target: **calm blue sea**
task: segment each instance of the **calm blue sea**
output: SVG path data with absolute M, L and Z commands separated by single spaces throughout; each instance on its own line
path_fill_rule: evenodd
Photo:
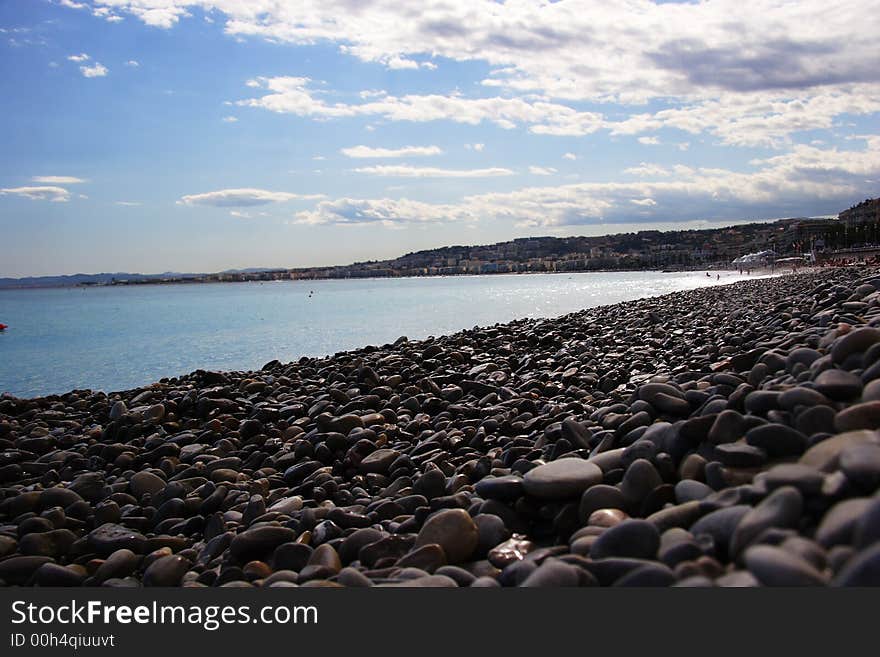
M 552 317 L 590 307 L 717 283 L 714 272 L 710 279 L 703 273 L 623 272 L 600 273 L 469 276 L 428 278 L 173 285 L 25 290 L 0 290 L 0 322 L 11 327 L 0 334 L 0 391 L 26 397 L 86 388 L 114 391 L 128 389 L 199 369 L 231 370 L 254 369 L 276 358 L 283 361 L 391 342 L 401 336 L 419 339 L 526 317 Z M 736 274 L 724 273 L 722 284 L 740 279 Z

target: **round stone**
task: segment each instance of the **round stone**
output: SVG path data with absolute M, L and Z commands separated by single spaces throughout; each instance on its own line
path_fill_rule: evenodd
M 768 489 L 774 490 L 783 486 L 792 486 L 800 490 L 803 495 L 815 495 L 821 492 L 825 476 L 815 468 L 800 463 L 778 464 L 762 474 L 763 480 Z
M 503 501 L 512 501 L 517 499 L 523 495 L 524 488 L 522 478 L 514 475 L 508 475 L 500 477 L 486 477 L 477 482 L 475 489 L 478 495 L 485 499 L 495 499 Z
M 247 530 L 235 536 L 232 540 L 230 546 L 230 553 L 240 561 L 245 562 L 267 556 L 277 547 L 282 544 L 293 541 L 296 537 L 296 532 L 289 528 L 280 526 L 264 525 Z
M 780 405 L 783 409 L 791 411 L 800 406 L 810 407 L 820 405 L 826 405 L 830 403 L 826 397 L 816 390 L 802 386 L 797 386 L 783 392 L 779 398 Z
M 762 449 L 771 457 L 780 457 L 799 456 L 807 449 L 807 438 L 797 430 L 782 424 L 774 423 L 769 423 L 750 429 L 746 434 L 746 440 L 749 445 Z
M 620 523 L 629 518 L 628 514 L 619 509 L 613 508 L 607 508 L 603 509 L 599 509 L 590 514 L 587 523 L 590 526 L 605 527 L 612 527 Z
M 661 563 L 652 562 L 643 565 L 632 570 L 617 580 L 613 584 L 614 587 L 668 587 L 673 585 L 676 581 L 675 575 L 669 567 Z
M 592 486 L 601 483 L 603 478 L 602 470 L 598 466 L 583 459 L 575 458 L 563 458 L 539 466 L 528 471 L 525 476 L 523 482 L 525 491 L 528 495 L 542 499 L 563 499 L 579 495 Z
M 447 509 L 438 512 L 427 519 L 416 539 L 416 547 L 429 544 L 436 544 L 441 547 L 450 563 L 460 563 L 468 560 L 474 552 L 478 543 L 478 528 L 469 514 L 461 509 Z
M 652 491 L 663 484 L 662 478 L 652 463 L 645 459 L 637 459 L 627 468 L 620 485 L 621 492 L 627 504 L 627 508 L 634 511 L 639 511 L 645 500 Z
M 822 586 L 827 583 L 826 578 L 811 564 L 794 553 L 769 545 L 756 545 L 747 549 L 744 554 L 745 565 L 761 584 L 768 586 Z
M 708 433 L 707 439 L 710 443 L 719 444 L 734 442 L 743 436 L 746 428 L 746 422 L 744 416 L 735 410 L 727 409 L 718 414 Z
M 181 556 L 177 555 L 170 555 L 158 558 L 145 570 L 143 580 L 144 586 L 150 586 L 167 587 L 179 585 L 182 578 L 189 568 L 191 564 L 188 560 Z
M 828 472 L 837 469 L 840 454 L 849 447 L 862 444 L 880 444 L 880 434 L 874 431 L 861 430 L 842 433 L 822 441 L 809 448 L 799 459 L 800 463 L 814 467 L 821 471 Z
M 34 575 L 34 580 L 37 585 L 43 587 L 74 587 L 81 586 L 86 577 L 85 569 L 81 566 L 64 566 L 53 563 L 45 563 L 37 569 Z
M 863 497 L 856 497 L 839 502 L 824 514 L 815 533 L 815 540 L 827 549 L 837 545 L 851 543 L 858 523 L 863 514 L 867 512 L 871 503 L 871 498 Z
M 359 469 L 364 473 L 386 473 L 392 464 L 400 455 L 396 450 L 390 449 L 380 449 L 371 453 L 360 462 Z
M 833 345 L 831 351 L 831 360 L 836 364 L 842 364 L 850 355 L 866 351 L 875 343 L 880 341 L 880 329 L 872 327 L 863 327 L 851 331 L 836 340 Z
M 45 556 L 14 556 L 0 561 L 0 581 L 2 581 L 7 585 L 23 585 L 27 583 L 38 569 L 44 564 L 53 562 L 52 558 Z
M 485 556 L 491 549 L 510 538 L 511 533 L 505 525 L 503 520 L 497 515 L 486 513 L 481 513 L 473 517 L 473 519 L 478 529 L 478 545 L 477 550 L 478 556 Z
M 866 429 L 874 430 L 880 428 L 880 401 L 870 401 L 853 405 L 837 413 L 834 423 L 836 431 L 845 432 Z
M 578 567 L 565 563 L 556 559 L 548 559 L 530 574 L 519 586 L 524 587 L 579 587 L 591 579 L 587 573 Z
M 142 471 L 133 474 L 129 482 L 130 490 L 135 497 L 140 498 L 147 493 L 153 496 L 157 493 L 163 490 L 166 486 L 165 480 L 153 473 L 148 471 Z
M 698 519 L 690 528 L 691 533 L 696 537 L 704 534 L 710 536 L 716 548 L 720 555 L 726 555 L 731 538 L 737 526 L 742 519 L 752 508 L 746 505 L 735 505 L 711 512 Z
M 815 380 L 816 389 L 821 393 L 832 400 L 841 401 L 851 400 L 859 396 L 862 390 L 862 383 L 858 376 L 844 370 L 834 369 L 828 369 L 819 374 Z
M 854 532 L 853 541 L 854 545 L 859 548 L 866 548 L 875 543 L 880 541 L 880 497 L 875 496 L 869 505 L 862 513 L 856 524 Z
M 703 499 L 710 495 L 714 492 L 712 488 L 702 482 L 690 479 L 683 479 L 676 484 L 674 488 L 676 502 L 683 503 L 696 500 L 698 501 Z
M 142 558 L 129 549 L 119 549 L 111 554 L 98 568 L 93 577 L 97 583 L 102 583 L 107 580 L 113 578 L 122 578 L 126 577 L 134 572 Z
M 137 554 L 142 554 L 146 551 L 147 539 L 140 533 L 118 524 L 106 523 L 89 533 L 87 538 L 89 546 L 97 553 L 101 555 L 109 555 L 120 549 L 127 549 Z
M 656 556 L 660 543 L 660 535 L 654 524 L 646 520 L 629 519 L 607 529 L 594 541 L 590 549 L 590 558 L 595 559 L 600 559 L 608 557 L 627 557 L 645 559 L 652 559 Z
M 730 546 L 732 554 L 738 554 L 743 550 L 764 530 L 771 527 L 787 528 L 796 527 L 800 520 L 803 504 L 802 494 L 795 487 L 784 486 L 777 489 L 744 515 L 738 524 L 732 537 Z
M 873 587 L 880 586 L 880 542 L 871 547 L 856 554 L 850 559 L 835 578 L 833 584 L 837 586 L 869 586 Z
M 622 509 L 627 506 L 626 501 L 621 492 L 617 487 L 604 484 L 598 484 L 587 489 L 582 495 L 579 510 L 579 519 L 582 524 L 586 524 L 588 519 L 593 512 L 599 509 L 606 508 L 611 508 Z

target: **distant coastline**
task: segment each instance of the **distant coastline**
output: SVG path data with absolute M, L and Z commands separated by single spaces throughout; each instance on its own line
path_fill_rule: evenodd
M 772 254 L 767 264 L 778 258 L 807 257 L 811 262 L 832 261 L 843 263 L 880 258 L 880 238 L 876 222 L 867 221 L 861 214 L 850 216 L 852 209 L 842 212 L 839 218 L 792 218 L 697 230 L 665 231 L 652 230 L 593 237 L 531 237 L 478 246 L 449 246 L 409 253 L 394 259 L 359 262 L 346 265 L 288 268 L 253 268 L 207 273 L 166 272 L 158 274 L 109 273 L 17 278 L 0 278 L 0 289 L 145 285 L 376 278 L 396 278 L 488 274 L 654 271 L 738 270 L 733 261 L 741 256 L 762 252 Z M 864 203 L 880 205 L 879 199 Z

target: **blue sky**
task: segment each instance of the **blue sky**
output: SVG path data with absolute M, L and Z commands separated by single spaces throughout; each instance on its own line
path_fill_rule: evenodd
M 486 243 L 522 236 L 596 234 L 652 228 L 702 227 L 752 219 L 831 214 L 880 191 L 880 47 L 876 38 L 877 2 L 852 1 L 833 8 L 823 2 L 721 1 L 692 3 L 448 0 L 403 3 L 386 0 L 5 0 L 0 12 L 0 277 L 105 271 L 214 271 L 234 267 L 338 264 L 449 244 Z

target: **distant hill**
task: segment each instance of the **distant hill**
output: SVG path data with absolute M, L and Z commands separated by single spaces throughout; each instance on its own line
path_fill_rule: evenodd
M 826 217 L 799 217 L 772 221 L 731 224 L 709 228 L 665 231 L 653 230 L 588 237 L 583 236 L 565 237 L 540 236 L 520 238 L 488 245 L 454 245 L 408 253 L 390 260 L 373 260 L 342 265 L 285 269 L 262 267 L 226 270 L 209 274 L 168 272 L 158 274 L 108 273 L 16 278 L 0 278 L 0 289 L 105 285 L 116 283 L 173 282 L 190 279 L 212 282 L 224 277 L 236 280 L 262 280 L 265 273 L 282 273 L 281 277 L 314 278 L 380 277 L 446 274 L 545 271 L 581 271 L 599 268 L 650 268 L 709 264 L 713 262 L 730 262 L 733 258 L 751 251 L 772 248 L 785 252 L 792 250 L 799 253 L 807 247 L 809 234 L 790 230 L 799 226 L 824 226 L 830 219 Z
M 116 281 L 147 281 L 169 279 L 201 278 L 208 275 L 203 273 L 192 273 L 166 272 L 155 274 L 118 272 L 114 273 L 79 274 L 67 275 L 14 278 L 0 278 L 0 289 L 24 288 L 59 287 L 68 287 L 88 285 L 106 285 Z M 225 269 L 224 274 L 257 273 L 274 270 L 274 268 Z

